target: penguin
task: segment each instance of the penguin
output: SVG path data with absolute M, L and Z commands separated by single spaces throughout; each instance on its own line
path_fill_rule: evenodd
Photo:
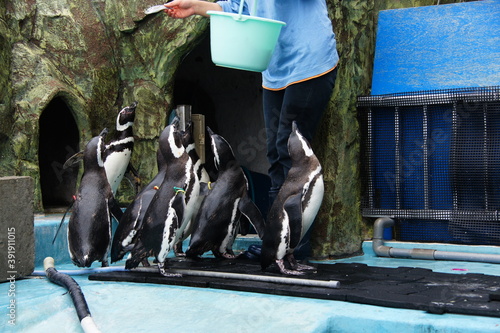
M 276 262 L 282 274 L 291 275 L 302 275 L 304 269 L 315 269 L 309 266 L 298 264 L 293 255 L 293 251 L 313 223 L 322 202 L 324 193 L 324 185 L 321 165 L 311 148 L 310 144 L 301 134 L 295 121 L 292 124 L 292 130 L 288 142 L 288 149 L 292 164 L 287 176 L 276 198 L 269 211 L 263 238 L 262 240 L 261 267 L 263 271 L 274 262 Z M 285 267 L 284 258 L 289 262 L 291 269 Z
M 210 177 L 204 167 L 202 161 L 196 151 L 193 137 L 192 122 L 190 122 L 187 125 L 186 130 L 181 133 L 183 146 L 184 146 L 186 151 L 192 160 L 194 167 L 195 172 L 198 177 L 200 182 L 204 183 L 208 183 L 210 181 Z
M 240 218 L 247 218 L 252 224 L 261 238 L 264 230 L 264 220 L 258 208 L 251 200 L 248 194 L 248 181 L 241 167 L 235 159 L 231 146 L 223 137 L 214 133 L 211 129 L 206 127 L 211 139 L 211 146 L 214 156 L 214 164 L 218 171 L 216 182 L 211 184 L 210 189 L 203 201 L 194 221 L 194 226 L 186 256 L 191 257 L 197 257 L 208 251 L 212 251 L 215 257 L 230 258 L 235 257 L 231 248 L 239 229 Z
M 176 256 L 184 256 L 182 245 L 184 240 L 191 235 L 193 229 L 194 223 L 192 223 L 193 217 L 196 215 L 207 192 L 208 186 L 210 182 L 210 178 L 199 156 L 196 151 L 193 137 L 192 122 L 189 122 L 186 126 L 186 130 L 181 132 L 183 146 L 185 147 L 186 151 L 192 160 L 194 171 L 197 175 L 200 186 L 200 192 L 197 200 L 194 204 L 191 221 L 187 221 L 186 226 L 179 238 L 178 242 L 175 247 L 175 252 Z
M 135 118 L 135 111 L 138 104 L 139 103 L 135 102 L 130 105 L 123 108 L 118 114 L 116 120 L 116 132 L 114 138 L 105 146 L 104 165 L 108 180 L 114 195 L 115 195 L 120 183 L 129 167 L 130 161 L 134 146 L 133 126 Z
M 108 255 L 111 236 L 111 224 L 112 214 L 118 221 L 121 217 L 122 213 L 114 199 L 112 191 L 107 179 L 104 167 L 104 136 L 107 132 L 106 128 L 100 135 L 92 138 L 86 146 L 83 156 L 84 164 L 84 169 L 79 188 L 76 194 L 72 212 L 68 226 L 68 246 L 71 259 L 77 267 L 90 267 L 94 261 L 100 261 L 103 267 L 108 266 Z
M 167 168 L 165 176 L 159 188 L 154 195 L 144 215 L 143 224 L 130 257 L 126 262 L 125 268 L 130 269 L 135 268 L 151 253 L 155 256 L 160 273 L 164 276 L 179 276 L 179 274 L 169 273 L 166 269 L 166 258 L 176 243 L 186 224 L 191 218 L 194 203 L 196 202 L 199 191 L 199 183 L 190 158 L 182 144 L 181 137 L 176 124 L 171 124 L 166 131 L 163 131 L 160 141 L 169 144 L 160 146 Z
M 131 251 L 135 244 L 138 234 L 142 227 L 144 215 L 149 205 L 164 179 L 167 169 L 167 164 L 163 155 L 161 147 L 169 144 L 167 140 L 169 136 L 165 133 L 160 134 L 159 147 L 157 151 L 157 165 L 158 171 L 154 178 L 137 194 L 131 204 L 128 206 L 119 222 L 118 226 L 113 237 L 111 252 L 111 261 L 112 263 L 122 259 L 126 253 Z M 171 130 L 165 127 L 164 131 Z M 147 265 L 147 261 L 143 262 Z
M 116 132 L 115 137 L 110 143 L 106 145 L 103 154 L 104 167 L 106 172 L 107 179 L 112 189 L 113 195 L 115 195 L 118 187 L 128 169 L 137 177 L 137 173 L 134 168 L 130 165 L 130 160 L 134 144 L 134 139 L 132 127 L 135 119 L 135 110 L 138 103 L 134 103 L 122 109 L 118 114 L 116 121 Z M 66 160 L 62 168 L 65 169 L 81 162 L 84 157 L 84 151 L 80 151 Z M 74 204 L 74 196 L 73 200 L 66 210 L 62 218 L 52 242 L 54 243 L 60 230 L 66 216 Z M 108 132 L 106 128 L 103 132 Z
M 134 145 L 133 126 L 135 118 L 135 112 L 138 102 L 135 102 L 130 105 L 122 109 L 118 114 L 116 120 L 116 133 L 114 138 L 105 146 L 104 157 L 104 165 L 108 181 L 112 189 L 114 196 L 127 170 L 129 170 L 137 176 L 134 168 L 130 165 L 130 161 Z M 63 170 L 80 162 L 83 157 L 83 151 L 80 151 L 69 158 L 63 165 Z

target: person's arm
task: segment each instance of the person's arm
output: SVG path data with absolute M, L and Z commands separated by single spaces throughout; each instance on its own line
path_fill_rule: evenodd
M 222 11 L 221 6 L 216 3 L 209 2 L 200 0 L 175 0 L 165 4 L 166 10 L 167 15 L 174 18 L 185 18 L 194 15 L 201 15 L 208 18 L 207 11 Z

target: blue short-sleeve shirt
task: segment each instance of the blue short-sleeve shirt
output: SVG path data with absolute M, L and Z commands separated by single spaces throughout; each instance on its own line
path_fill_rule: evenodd
M 257 16 L 282 21 L 286 23 L 282 30 L 268 68 L 263 73 L 263 88 L 277 90 L 285 88 L 291 84 L 317 77 L 334 69 L 337 65 L 339 59 L 336 47 L 336 42 L 331 21 L 328 14 L 325 0 L 246 0 L 243 13 L 248 15 L 251 10 Z M 238 13 L 240 0 L 217 1 L 225 12 Z M 252 7 L 256 4 L 256 8 Z

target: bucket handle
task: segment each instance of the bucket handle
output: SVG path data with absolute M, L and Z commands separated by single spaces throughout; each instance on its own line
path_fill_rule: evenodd
M 237 20 L 239 21 L 243 21 L 242 14 L 244 6 L 245 0 L 240 0 L 240 4 L 238 14 Z M 255 16 L 258 0 L 254 0 L 254 4 L 251 10 L 250 14 L 251 16 Z
M 243 9 L 245 0 L 240 0 L 240 4 L 238 14 L 238 20 L 241 20 L 242 16 Z

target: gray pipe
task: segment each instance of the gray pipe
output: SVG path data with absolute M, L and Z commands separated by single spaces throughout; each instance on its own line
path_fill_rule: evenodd
M 339 288 L 341 282 L 332 280 L 328 281 L 322 280 L 318 280 L 282 277 L 270 276 L 256 275 L 232 273 L 208 271 L 204 271 L 181 269 L 172 269 L 168 271 L 185 275 L 221 278 L 235 279 L 277 283 L 317 287 L 330 288 Z M 158 269 L 154 267 L 140 267 L 135 269 L 137 271 L 158 272 Z
M 292 278 L 254 275 L 233 273 L 229 273 L 209 271 L 203 271 L 179 269 L 170 269 L 171 272 L 185 275 L 224 278 L 248 280 L 296 285 L 300 285 L 329 288 L 339 288 L 341 282 L 332 280 L 327 281 L 325 280 L 319 280 Z M 70 275 L 82 275 L 106 272 L 127 271 L 123 266 L 111 266 L 109 267 L 100 267 L 89 269 L 67 270 L 61 270 L 58 272 Z M 158 272 L 157 267 L 138 267 L 133 271 L 152 272 Z M 30 275 L 37 276 L 44 276 L 46 271 L 35 271 Z
M 500 255 L 492 254 L 472 253 L 462 252 L 440 251 L 432 249 L 421 249 L 417 248 L 409 249 L 404 249 L 385 246 L 383 236 L 384 228 L 391 227 L 394 225 L 394 219 L 387 217 L 379 217 L 374 224 L 374 232 L 372 248 L 378 256 L 400 258 L 416 259 L 439 260 L 464 261 L 475 262 L 493 263 L 497 264 L 500 263 Z

